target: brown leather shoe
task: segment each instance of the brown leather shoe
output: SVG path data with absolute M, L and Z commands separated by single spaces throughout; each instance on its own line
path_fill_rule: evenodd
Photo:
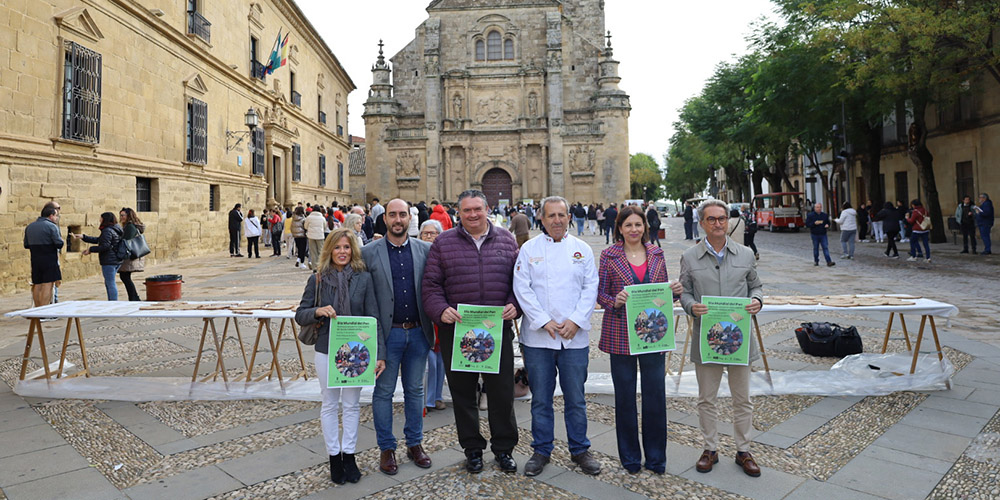
M 719 462 L 717 451 L 704 450 L 696 464 L 696 471 L 703 473 L 711 472 L 714 464 Z
M 398 466 L 396 460 L 394 449 L 390 449 L 381 451 L 379 470 L 388 475 L 395 475 L 398 471 Z
M 756 463 L 754 459 L 749 452 L 741 452 L 737 454 L 735 462 L 743 468 L 744 473 L 752 477 L 759 477 L 761 474 L 760 468 Z
M 432 464 L 431 458 L 425 453 L 421 445 L 407 448 L 407 457 L 412 460 L 415 465 L 422 468 L 430 468 Z

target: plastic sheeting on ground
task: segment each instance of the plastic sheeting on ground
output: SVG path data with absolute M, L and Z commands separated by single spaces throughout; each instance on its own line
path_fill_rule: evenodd
M 932 391 L 948 389 L 954 368 L 947 360 L 940 362 L 934 354 L 920 356 L 914 375 L 908 375 L 912 357 L 906 354 L 860 354 L 846 357 L 828 370 L 783 372 L 771 371 L 769 380 L 766 372 L 756 370 L 751 377 L 751 394 L 756 396 L 793 394 L 827 396 L 857 396 L 884 395 L 899 391 Z M 240 381 L 220 382 L 191 382 L 189 378 L 169 377 L 98 377 L 45 380 L 41 379 L 19 381 L 14 391 L 21 396 L 50 399 L 86 399 L 136 401 L 227 400 L 272 399 L 320 401 L 319 383 L 316 379 L 287 381 L 281 384 L 277 381 L 246 382 Z M 675 374 L 666 377 L 667 396 L 694 397 L 698 392 L 696 377 L 692 369 L 679 377 Z M 585 391 L 590 394 L 614 394 L 610 373 L 590 373 Z M 362 402 L 371 402 L 372 387 L 362 389 Z M 724 380 L 720 386 L 719 396 L 729 397 L 728 382 Z M 394 400 L 402 401 L 402 390 L 398 383 Z M 451 400 L 445 385 L 445 400 Z

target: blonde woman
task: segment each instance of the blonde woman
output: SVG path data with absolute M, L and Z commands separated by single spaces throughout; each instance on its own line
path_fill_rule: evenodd
M 360 412 L 359 404 L 361 388 L 327 388 L 326 384 L 329 366 L 329 319 L 342 315 L 378 317 L 379 313 L 371 277 L 362 259 L 360 246 L 352 228 L 340 228 L 330 233 L 317 256 L 313 256 L 313 263 L 317 270 L 308 281 L 295 317 L 297 323 L 303 326 L 320 322 L 320 333 L 315 346 L 315 364 L 322 394 L 321 424 L 330 463 L 331 480 L 336 484 L 357 483 L 361 476 L 355 458 Z M 384 361 L 378 361 L 374 368 L 377 377 L 384 368 Z M 320 287 L 318 306 L 314 303 L 317 283 Z M 384 350 L 384 340 L 379 337 L 379 352 Z

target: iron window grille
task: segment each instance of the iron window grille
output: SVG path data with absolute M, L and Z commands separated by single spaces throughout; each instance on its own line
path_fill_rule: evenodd
M 189 98 L 187 105 L 186 142 L 186 160 L 192 163 L 207 164 L 207 104 L 195 98 Z
M 326 113 L 322 111 L 319 111 L 319 114 L 318 119 L 320 123 L 325 124 L 327 123 Z
M 207 43 L 210 43 L 210 39 L 211 23 L 203 16 L 195 10 L 190 10 L 187 12 L 188 16 L 188 34 L 192 34 L 198 36 Z
M 326 186 L 326 160 L 324 155 L 319 155 L 319 186 Z
M 343 136 L 344 132 L 343 131 L 343 127 L 342 125 L 338 125 L 337 128 L 337 135 L 339 136 Z
M 251 70 L 251 77 L 258 79 L 262 81 L 266 81 L 266 72 L 265 67 L 260 61 L 254 60 L 250 60 Z
M 295 90 L 291 91 L 291 100 L 292 104 L 296 106 L 301 108 L 301 94 Z
M 260 127 L 256 127 L 252 133 L 253 146 L 252 159 L 252 165 L 253 175 L 264 176 L 265 174 L 265 131 Z
M 152 179 L 148 178 L 136 177 L 136 210 L 139 212 L 152 212 Z
M 102 71 L 102 55 L 73 42 L 67 42 L 65 53 L 63 103 L 63 125 L 62 138 L 95 144 L 100 142 L 101 91 Z
M 298 144 L 293 144 L 292 150 L 293 158 L 293 165 L 292 180 L 297 182 L 301 181 L 301 146 Z

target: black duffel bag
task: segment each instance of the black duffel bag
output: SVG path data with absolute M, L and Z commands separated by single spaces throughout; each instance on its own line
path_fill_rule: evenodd
M 839 325 L 825 322 L 816 322 L 814 323 L 802 323 L 800 327 L 795 330 L 797 340 L 803 352 L 814 356 L 833 357 L 843 357 L 864 352 L 862 340 L 855 327 L 844 328 Z

